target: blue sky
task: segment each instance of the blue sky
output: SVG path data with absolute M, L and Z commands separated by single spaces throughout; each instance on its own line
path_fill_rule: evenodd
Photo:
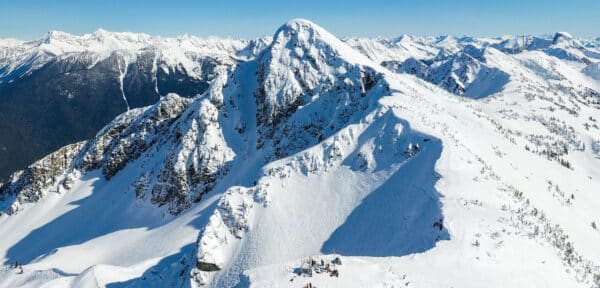
M 28 40 L 40 37 L 48 30 L 60 30 L 75 34 L 89 33 L 101 28 L 112 31 L 131 31 L 167 36 L 190 34 L 201 36 L 215 35 L 247 38 L 270 35 L 284 22 L 293 18 L 306 18 L 312 20 L 338 36 L 396 36 L 404 33 L 422 35 L 450 35 L 497 36 L 505 34 L 548 34 L 558 31 L 568 31 L 577 36 L 600 36 L 600 0 L 522 0 L 518 1 L 464 0 L 459 1 L 443 0 L 368 0 L 322 1 L 308 0 L 287 1 L 189 0 L 170 1 L 96 0 L 0 0 L 0 38 L 10 37 Z

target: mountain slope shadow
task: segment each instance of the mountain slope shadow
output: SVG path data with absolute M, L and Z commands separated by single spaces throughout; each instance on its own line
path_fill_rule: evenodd
M 329 239 L 325 241 L 321 249 L 321 253 L 330 253 L 334 251 L 343 255 L 354 256 L 401 256 L 425 251 L 434 247 L 437 241 L 450 239 L 449 233 L 443 226 L 443 217 L 439 200 L 441 196 L 436 190 L 434 186 L 440 176 L 434 170 L 436 161 L 440 158 L 443 143 L 438 139 L 432 139 L 421 144 L 421 151 L 403 165 L 383 184 L 364 198 L 360 205 L 356 207 L 343 224 L 334 231 Z
M 17 262 L 25 264 L 56 253 L 60 248 L 84 243 L 99 237 L 107 235 L 122 230 L 140 228 L 148 230 L 157 229 L 168 224 L 173 221 L 187 221 L 186 224 L 199 229 L 207 223 L 212 210 L 217 206 L 215 201 L 205 203 L 205 207 L 201 211 L 182 220 L 178 217 L 165 217 L 164 210 L 151 205 L 150 207 L 139 207 L 149 205 L 140 202 L 133 193 L 126 193 L 129 174 L 125 173 L 117 175 L 109 182 L 100 179 L 92 180 L 97 177 L 102 177 L 98 170 L 85 176 L 83 180 L 89 180 L 93 181 L 90 186 L 91 191 L 89 195 L 68 204 L 77 207 L 68 211 L 49 222 L 33 230 L 26 236 L 7 250 L 5 264 Z M 193 210 L 186 213 L 193 213 Z
M 464 94 L 468 97 L 472 98 L 477 99 L 485 98 L 494 94 L 501 92 L 504 88 L 510 81 L 510 75 L 502 70 L 493 67 L 493 68 L 484 69 L 479 73 L 474 81 L 470 84 L 468 86 Z
M 146 287 L 190 287 L 189 275 L 191 270 L 195 265 L 195 261 L 193 253 L 195 250 L 194 242 L 181 248 L 179 252 L 166 257 L 162 259 L 155 265 L 149 268 L 139 277 L 121 282 L 108 283 L 105 288 L 123 288 Z

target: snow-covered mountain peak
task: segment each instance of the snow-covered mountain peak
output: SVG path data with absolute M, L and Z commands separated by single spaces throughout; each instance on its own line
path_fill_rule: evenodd
M 294 19 L 289 21 L 277 30 L 273 38 L 273 44 L 270 50 L 281 50 L 285 48 L 298 52 L 303 49 L 308 53 L 309 57 L 317 56 L 323 58 L 333 57 L 344 58 L 356 63 L 361 63 L 372 64 L 370 60 L 366 57 L 350 47 L 338 38 L 327 31 L 318 25 L 306 19 Z M 322 54 L 311 56 L 310 53 L 319 51 Z
M 111 33 L 109 31 L 102 28 L 98 28 L 97 30 L 92 33 L 94 35 L 99 37 L 108 35 L 109 34 Z
M 146 34 L 125 32 L 110 32 L 103 29 L 98 29 L 97 31 L 79 36 L 60 31 L 50 31 L 39 41 L 32 42 L 34 45 L 46 50 L 58 53 L 79 52 L 83 51 L 100 53 L 108 51 L 123 50 L 136 50 L 160 41 L 160 37 L 154 37 Z
M 16 39 L 10 38 L 0 38 L 0 49 L 2 49 L 11 48 L 17 46 L 22 45 L 24 41 Z
M 554 45 L 565 42 L 569 42 L 574 40 L 574 37 L 568 32 L 556 32 L 553 37 L 552 43 Z
M 391 39 L 388 39 L 390 43 L 393 43 L 397 45 L 411 45 L 413 41 L 413 37 L 411 35 L 405 34 L 403 34 L 399 36 Z M 378 38 L 378 40 L 382 40 L 386 38 Z
M 62 31 L 56 30 L 49 30 L 39 41 L 44 44 L 49 44 L 53 42 L 60 41 L 60 42 L 65 41 L 66 41 L 75 37 L 74 35 Z
M 281 26 L 276 30 L 275 35 L 279 34 L 280 32 L 285 31 L 292 33 L 301 33 L 301 31 L 312 31 L 320 33 L 325 33 L 335 37 L 326 30 L 317 24 L 310 20 L 302 18 L 295 18 L 288 21 Z
M 336 117 L 341 117 L 340 113 L 344 114 L 342 122 L 347 121 L 349 116 L 364 105 L 362 97 L 382 78 L 378 75 L 388 71 L 355 50 L 329 32 L 308 20 L 297 19 L 288 22 L 276 31 L 272 42 L 257 59 L 258 65 L 258 90 L 256 94 L 258 107 L 259 147 L 266 141 L 275 141 L 274 154 L 276 158 L 293 153 L 305 148 L 310 144 L 315 144 L 335 131 L 342 125 Z M 287 133 L 275 133 L 284 129 Z
M 302 18 L 295 18 L 289 20 L 278 29 L 275 34 L 282 30 L 293 30 L 298 31 L 306 29 L 311 30 L 318 30 L 325 31 L 324 29 L 315 23 L 310 20 Z
M 457 38 L 455 36 L 447 35 L 443 35 L 445 36 L 441 36 L 437 37 L 436 42 L 436 46 L 437 46 L 442 50 L 447 53 L 455 53 L 459 51 L 461 47 L 461 45 Z

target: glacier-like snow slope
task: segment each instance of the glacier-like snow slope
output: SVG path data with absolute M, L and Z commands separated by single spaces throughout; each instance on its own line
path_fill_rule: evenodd
M 291 20 L 276 32 L 271 43 L 254 58 L 241 63 L 230 73 L 219 75 L 204 94 L 190 100 L 171 94 L 150 107 L 133 109 L 119 116 L 92 139 L 62 148 L 14 175 L 1 191 L 0 256 L 6 265 L 0 272 L 0 287 L 299 287 L 310 283 L 323 287 L 600 287 L 599 211 L 600 143 L 598 120 L 599 83 L 581 71 L 594 60 L 592 47 L 561 32 L 551 40 L 521 39 L 422 38 L 417 45 L 402 43 L 385 54 L 396 59 L 372 58 L 389 45 L 370 44 L 368 49 L 354 49 L 359 42 L 342 41 L 308 20 Z M 340 278 L 317 273 L 311 278 L 294 275 L 306 257 L 330 261 L 333 253 L 341 254 Z M 398 69 L 409 59 L 423 69 L 418 78 Z M 439 70 L 450 75 L 439 82 L 420 76 Z M 483 91 L 479 96 L 448 89 L 449 78 L 466 91 Z M 488 70 L 504 76 L 501 87 L 495 87 Z M 22 269 L 8 266 L 16 261 L 22 263 Z

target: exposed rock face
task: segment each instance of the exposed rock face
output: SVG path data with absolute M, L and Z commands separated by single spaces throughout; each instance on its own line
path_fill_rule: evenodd
M 152 202 L 161 206 L 167 204 L 171 213 L 178 213 L 195 202 L 200 201 L 201 197 L 212 189 L 217 179 L 227 174 L 229 161 L 233 160 L 234 154 L 225 141 L 219 122 L 219 113 L 216 107 L 210 101 L 203 99 L 193 104 L 169 130 L 169 140 L 160 144 L 166 153 L 163 165 L 147 172 L 136 184 L 136 194 L 141 195 L 150 194 Z
M 9 214 L 15 213 L 21 208 L 22 204 L 37 202 L 48 192 L 54 192 L 59 193 L 69 189 L 73 181 L 74 175 L 69 175 L 68 172 L 72 167 L 73 161 L 84 145 L 84 141 L 79 143 L 68 145 L 46 156 L 23 170 L 13 174 L 9 182 L 0 187 L 0 203 L 11 204 L 7 207 L 0 206 L 0 213 L 3 211 Z M 54 191 L 48 191 L 49 187 L 54 187 Z M 13 201 L 6 201 L 11 199 Z
M 33 164 L 23 171 L 17 172 L 2 190 L 3 197 L 16 197 L 15 201 L 18 205 L 39 200 L 46 192 L 53 189 L 60 180 L 63 187 L 68 189 L 69 179 L 91 170 L 100 169 L 106 179 L 112 178 L 127 166 L 138 160 L 141 166 L 147 167 L 133 187 L 139 197 L 144 198 L 148 194 L 152 202 L 160 206 L 169 204 L 169 211 L 175 214 L 188 207 L 193 202 L 199 201 L 201 196 L 211 189 L 216 179 L 227 172 L 226 162 L 233 157 L 230 150 L 220 151 L 228 147 L 219 142 L 224 141 L 220 130 L 215 106 L 207 100 L 195 102 L 191 99 L 169 94 L 153 106 L 131 110 L 119 116 L 89 141 L 67 146 Z M 11 208 L 6 211 L 12 213 L 17 211 Z M 159 157 L 163 161 L 156 161 L 155 157 Z
M 153 106 L 148 109 L 139 109 L 139 111 L 129 112 L 119 118 L 111 125 L 101 131 L 89 144 L 89 152 L 84 153 L 82 166 L 86 171 L 100 166 L 105 177 L 109 179 L 122 169 L 130 162 L 140 157 L 148 148 L 157 143 L 168 130 L 170 126 L 183 112 L 189 104 L 191 100 L 180 97 L 174 94 L 170 94 Z M 138 116 L 133 119 L 133 115 Z

